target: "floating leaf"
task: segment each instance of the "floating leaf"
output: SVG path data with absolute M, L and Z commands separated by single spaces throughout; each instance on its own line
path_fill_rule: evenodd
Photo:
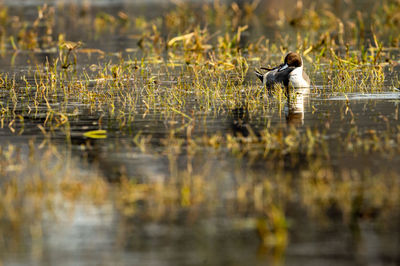
M 95 139 L 103 139 L 107 138 L 106 130 L 92 130 L 94 131 L 90 131 L 83 133 L 84 137 Z

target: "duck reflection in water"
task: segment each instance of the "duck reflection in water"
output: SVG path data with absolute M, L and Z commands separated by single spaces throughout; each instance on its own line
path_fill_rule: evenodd
M 293 89 L 289 94 L 285 103 L 284 110 L 285 115 L 286 119 L 288 125 L 299 126 L 304 125 L 304 103 L 307 98 L 309 91 L 308 89 L 301 89 Z M 241 106 L 232 110 L 232 114 L 231 127 L 233 132 L 235 136 L 247 137 L 252 136 L 259 137 L 262 135 L 258 131 L 251 126 L 249 122 L 249 113 L 245 103 Z
M 290 92 L 286 101 L 284 109 L 285 114 L 288 125 L 301 126 L 304 124 L 304 101 L 307 96 L 309 92 L 309 89 L 297 88 L 293 88 Z

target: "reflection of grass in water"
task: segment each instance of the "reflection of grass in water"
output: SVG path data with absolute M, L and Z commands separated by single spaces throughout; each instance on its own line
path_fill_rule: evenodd
M 107 184 L 98 172 L 91 170 L 82 172 L 69 153 L 59 151 L 53 146 L 45 146 L 40 150 L 36 150 L 32 142 L 29 147 L 28 156 L 18 146 L 10 145 L 2 149 L 0 208 L 0 231 L 3 237 L 16 236 L 30 229 L 31 238 L 40 237 L 42 219 L 57 218 L 57 213 L 66 206 L 73 208 L 75 202 L 87 202 L 94 204 L 114 203 L 121 215 L 129 217 L 138 216 L 148 221 L 176 221 L 182 210 L 188 211 L 188 219 L 212 217 L 224 206 L 225 215 L 237 221 L 236 225 L 238 229 L 254 230 L 259 233 L 263 245 L 281 250 L 285 247 L 289 238 L 288 228 L 292 219 L 291 213 L 287 211 L 287 206 L 294 204 L 303 209 L 321 223 L 326 223 L 333 219 L 331 215 L 333 208 L 345 224 L 354 223 L 354 219 L 387 220 L 396 211 L 399 194 L 397 173 L 374 174 L 344 169 L 337 171 L 330 167 L 325 152 L 323 135 L 311 131 L 306 134 L 301 134 L 293 128 L 290 132 L 270 131 L 262 133 L 260 137 L 239 138 L 216 136 L 192 139 L 185 145 L 186 140 L 171 135 L 164 143 L 165 147 L 159 155 L 167 158 L 169 162 L 168 172 L 163 175 L 141 183 L 122 173 L 119 184 Z M 220 156 L 231 157 L 238 162 L 233 168 L 227 169 L 223 167 L 215 169 L 214 162 Z M 141 145 L 141 151 L 158 154 L 150 148 L 145 148 L 149 143 L 139 136 L 134 142 Z M 178 166 L 178 157 L 185 148 L 190 155 L 185 166 Z M 262 176 L 252 165 L 263 160 L 268 171 L 262 171 Z M 206 149 L 210 155 L 200 164 L 194 159 Z M 362 149 L 353 151 L 357 154 L 372 153 L 369 149 Z M 371 137 L 361 138 L 357 142 L 370 142 Z M 248 217 L 247 221 L 241 221 L 242 214 Z M 373 145 L 378 145 L 379 140 L 374 140 Z M 231 173 L 232 177 L 226 176 L 227 171 Z
M 25 241 L 29 239 L 37 239 L 43 237 L 42 221 L 47 217 L 56 218 L 58 214 L 62 212 L 66 214 L 73 210 L 73 203 L 78 200 L 91 199 L 93 203 L 98 204 L 105 202 L 108 188 L 104 181 L 98 178 L 92 173 L 85 173 L 76 168 L 68 155 L 59 151 L 53 146 L 47 146 L 40 150 L 36 149 L 32 141 L 28 147 L 22 147 L 11 145 L 2 146 L 0 157 L 2 162 L 0 168 L 1 174 L 0 205 L 0 230 L 2 250 L 12 247 L 14 241 Z M 29 148 L 27 152 L 22 152 L 24 148 Z

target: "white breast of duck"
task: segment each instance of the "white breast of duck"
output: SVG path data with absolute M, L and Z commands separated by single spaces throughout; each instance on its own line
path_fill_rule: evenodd
M 302 65 L 301 67 L 297 67 L 292 71 L 290 72 L 289 77 L 289 85 L 290 85 L 295 88 L 306 88 L 310 87 L 310 85 L 308 81 L 304 78 L 303 67 Z

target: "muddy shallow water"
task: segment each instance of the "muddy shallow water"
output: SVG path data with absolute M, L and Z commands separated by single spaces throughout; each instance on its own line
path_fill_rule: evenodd
M 50 166 L 65 161 L 65 165 L 50 175 L 56 177 L 62 173 L 100 177 L 106 184 L 109 197 L 101 203 L 73 199 L 74 191 L 52 198 L 54 205 L 35 221 L 20 221 L 16 227 L 7 219 L 0 220 L 0 262 L 6 265 L 227 265 L 398 265 L 400 261 L 400 198 L 399 115 L 400 93 L 394 90 L 399 78 L 397 67 L 384 65 L 385 82 L 381 88 L 364 87 L 363 91 L 340 92 L 325 82 L 324 73 L 330 66 L 316 67 L 312 61 L 305 60 L 305 67 L 314 83 L 310 91 L 301 91 L 291 100 L 265 95 L 258 96 L 259 107 L 249 107 L 252 103 L 243 101 L 241 107 L 231 108 L 224 101 L 220 106 L 209 104 L 195 92 L 196 86 L 187 89 L 184 112 L 171 115 L 155 104 L 149 111 L 145 97 L 138 97 L 133 114 L 119 105 L 115 109 L 132 116 L 130 122 L 123 123 L 117 114 L 112 116 L 106 107 L 96 110 L 78 94 L 70 98 L 65 108 L 70 114 L 68 132 L 57 127 L 49 138 L 38 125 L 45 125 L 48 107 L 45 103 L 35 112 L 29 112 L 22 99 L 13 110 L 17 118 L 13 124 L 6 124 L 0 131 L 0 144 L 5 152 L 9 144 L 17 146 L 18 155 L 27 167 L 18 179 L 32 172 L 44 179 Z M 77 72 L 89 71 L 91 66 L 148 56 L 140 47 L 135 28 L 109 30 L 106 34 L 84 26 L 86 22 L 79 20 L 83 31 L 57 8 L 57 33 L 65 32 L 71 41 L 84 41 L 84 48 L 99 49 L 105 53 L 78 53 Z M 0 70 L 24 85 L 23 77 L 34 84 L 36 66 L 58 58 L 58 48 L 36 51 L 15 51 L 8 45 L 0 59 Z M 102 1 L 87 11 L 66 4 L 67 12 L 107 12 L 115 15 L 121 10 L 133 16 L 153 19 L 174 7 L 158 3 L 132 4 L 123 2 Z M 152 59 L 145 59 L 146 71 L 155 73 L 157 90 L 167 91 L 184 78 L 191 87 L 191 79 L 172 67 L 167 75 Z M 120 197 L 117 187 L 126 179 L 133 184 L 145 185 L 163 183 L 170 194 L 157 197 L 157 186 L 150 188 L 156 191 L 150 198 L 132 191 Z M 251 70 L 266 61 L 264 53 L 245 53 L 244 57 L 251 62 L 243 83 L 244 87 L 260 87 Z M 266 152 L 255 139 L 262 138 L 265 129 L 284 144 L 285 152 L 275 147 Z M 271 33 L 271 43 L 276 37 L 276 30 L 272 33 L 260 25 L 255 29 L 251 28 L 244 41 L 257 39 L 257 34 Z M 26 18 L 34 17 L 36 13 L 7 2 L 10 12 Z M 308 137 L 307 142 L 292 146 L 290 138 L 278 138 L 283 134 Z M 100 128 L 106 130 L 106 138 L 90 138 L 85 133 Z M 63 96 L 60 89 L 56 98 L 49 98 L 48 105 L 57 110 Z M 0 100 L 4 108 L 12 103 L 7 89 L 3 89 Z M 227 136 L 254 136 L 254 140 L 231 141 Z M 46 146 L 50 141 L 59 150 L 46 157 Z M 127 91 L 147 86 L 132 78 L 132 87 L 125 87 Z M 37 161 L 30 159 L 32 146 L 36 149 Z M 276 62 L 280 60 L 281 54 L 267 55 Z M 398 63 L 398 51 L 393 50 L 391 54 Z M 98 90 L 95 79 L 88 88 Z M 21 205 L 34 206 L 35 202 L 25 202 Z M 218 137 L 228 139 L 218 145 Z M 24 99 L 22 89 L 17 97 Z M 38 5 L 36 0 L 25 5 Z M 147 144 L 141 147 L 140 139 Z M 333 70 L 332 77 L 339 74 Z

